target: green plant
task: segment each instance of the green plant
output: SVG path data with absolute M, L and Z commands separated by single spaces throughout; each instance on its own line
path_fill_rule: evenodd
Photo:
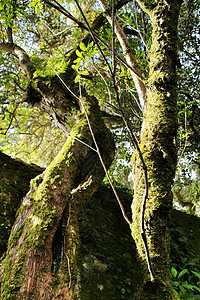
M 72 65 L 72 68 L 77 71 L 78 75 L 75 78 L 75 82 L 76 84 L 79 80 L 80 74 L 83 75 L 89 75 L 89 72 L 84 70 L 81 70 L 80 72 L 81 67 L 80 69 L 81 64 L 84 65 L 84 64 L 87 59 L 91 59 L 92 55 L 94 55 L 99 52 L 95 49 L 97 48 L 92 46 L 94 46 L 94 42 L 92 41 L 86 48 L 86 46 L 82 41 L 79 46 L 82 51 L 76 50 L 76 55 L 79 57 L 74 60 L 75 65 Z
M 196 299 L 200 299 L 200 273 L 193 271 L 189 271 L 188 269 L 184 269 L 178 273 L 178 271 L 173 267 L 171 268 L 172 280 L 172 284 L 174 288 L 175 292 L 180 299 L 186 299 L 191 300 Z M 197 284 L 195 285 L 193 282 L 192 284 L 189 282 L 190 274 L 189 275 L 190 272 L 197 277 L 199 281 L 195 283 Z M 187 278 L 185 281 L 184 279 L 186 273 L 187 274 Z

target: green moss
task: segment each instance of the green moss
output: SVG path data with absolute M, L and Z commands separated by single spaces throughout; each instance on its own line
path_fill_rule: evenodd
M 11 233 L 11 238 L 9 240 L 9 247 L 12 248 L 16 246 L 19 239 L 22 233 L 24 226 L 24 224 L 22 224 L 16 231 L 13 235 L 13 233 Z
M 175 173 L 176 161 L 176 151 L 173 142 L 177 130 L 176 85 L 176 36 L 178 13 L 178 1 L 175 1 L 173 7 L 165 7 L 163 0 L 156 5 L 150 16 L 152 27 L 152 44 L 149 56 L 149 74 L 147 92 L 146 111 L 142 126 L 140 150 L 141 149 L 145 163 L 147 167 L 149 191 L 144 214 L 145 231 L 149 253 L 155 279 L 166 284 L 166 288 L 169 292 L 166 293 L 166 299 L 172 299 L 169 284 L 169 268 L 170 264 L 169 255 L 169 214 L 172 207 L 171 187 Z M 134 202 L 132 206 L 134 221 L 131 227 L 132 234 L 136 242 L 138 251 L 142 261 L 144 262 L 144 282 L 148 279 L 149 275 L 146 259 L 146 254 L 141 235 L 141 223 L 143 204 L 143 196 L 145 191 L 144 180 L 144 175 L 139 158 L 136 155 L 136 164 L 134 172 L 135 181 Z M 158 293 L 165 292 L 163 287 Z
M 3 300 L 8 300 L 6 299 L 12 300 L 19 299 L 16 294 L 20 288 L 20 281 L 18 277 L 16 274 L 19 269 L 19 267 L 18 262 L 11 276 L 10 271 L 12 268 L 13 260 L 12 262 L 11 256 L 7 256 L 5 261 L 4 268 L 3 273 L 4 271 L 4 276 L 2 285 L 1 298 Z

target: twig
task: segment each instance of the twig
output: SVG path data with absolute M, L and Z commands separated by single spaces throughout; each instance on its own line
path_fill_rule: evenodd
M 69 277 L 70 278 L 68 287 L 70 290 L 71 286 L 71 276 L 70 263 L 68 255 L 66 255 L 68 263 L 68 267 Z
M 114 77 L 115 80 L 116 65 L 115 60 L 115 9 L 114 0 L 112 0 L 111 4 L 112 8 L 112 25 L 111 23 L 112 31 L 112 73 Z
M 143 112 L 142 108 L 139 102 L 138 101 L 138 100 L 135 95 L 131 92 L 129 85 L 126 83 L 127 88 L 128 86 L 128 91 L 135 100 L 135 101 L 137 105 L 141 111 L 142 112 Z
M 141 213 L 141 232 L 140 232 L 144 247 L 146 256 L 147 264 L 151 279 L 152 281 L 154 278 L 151 264 L 149 252 L 146 235 L 145 232 L 145 226 L 144 217 L 147 199 L 148 199 L 148 180 L 147 167 L 144 161 L 142 153 L 140 149 L 138 141 L 135 133 L 132 131 L 131 126 L 129 123 L 129 120 L 124 111 L 121 105 L 121 103 L 119 99 L 118 92 L 116 92 L 117 101 L 119 106 L 124 123 L 128 131 L 130 138 L 131 141 L 137 152 L 142 165 L 143 172 L 144 176 L 145 186 L 145 190 L 143 196 L 142 208 Z
M 112 102 L 111 93 L 107 83 L 104 77 L 98 69 L 93 62 L 92 60 L 92 64 L 93 66 L 96 70 L 104 82 L 107 88 L 108 93 L 110 102 Z
M 56 123 L 58 127 L 60 127 L 61 130 L 65 132 L 63 133 L 65 133 L 67 137 L 71 137 L 78 141 L 79 142 L 83 144 L 94 151 L 97 152 L 97 150 L 88 144 L 76 137 L 67 132 L 64 126 L 65 125 L 60 124 L 58 121 L 58 119 Z
M 12 111 L 12 115 L 9 126 L 8 127 L 5 132 L 5 133 L 2 134 L 6 135 L 10 128 L 12 124 L 13 120 L 15 116 L 16 111 L 19 105 L 20 104 L 16 104 L 16 106 L 13 112 Z
M 141 215 L 141 235 L 146 255 L 146 257 L 148 268 L 150 275 L 152 281 L 154 277 L 153 275 L 152 270 L 152 269 L 147 241 L 146 234 L 145 235 L 144 216 L 145 212 L 146 202 L 148 198 L 148 184 L 147 167 L 144 161 L 143 156 L 141 152 L 137 138 L 134 132 L 133 132 L 129 123 L 129 120 L 125 113 L 121 104 L 117 87 L 115 83 L 115 73 L 113 72 L 112 74 L 113 84 L 117 102 L 119 106 L 122 117 L 122 118 L 127 129 L 132 142 L 135 147 L 137 152 L 139 156 L 139 158 L 142 164 L 143 174 L 144 172 L 145 190 L 143 196 L 142 210 Z M 112 26 L 113 26 L 112 30 L 114 31 L 114 16 L 112 13 Z
M 147 51 L 148 51 L 148 48 L 143 37 L 143 36 L 140 31 L 138 24 L 137 11 L 136 7 L 135 0 L 133 0 L 133 2 L 135 13 L 135 18 L 138 34 L 139 32 L 140 38 L 141 38 L 144 45 Z
M 184 100 L 185 114 L 184 112 L 185 118 L 185 125 L 184 123 L 185 129 L 185 141 L 184 146 L 179 158 L 179 163 L 185 151 L 187 144 L 188 137 L 187 128 L 187 108 L 186 101 Z
M 47 25 L 46 21 L 44 21 L 44 24 L 47 28 L 52 34 L 54 37 L 60 35 L 66 31 L 72 29 L 76 28 L 76 26 L 74 26 L 68 27 L 61 31 L 57 33 L 53 33 L 55 32 Z
M 126 215 L 124 208 L 121 201 L 113 184 L 109 174 L 107 170 L 103 160 L 97 143 L 91 126 L 88 116 L 83 103 L 82 100 L 81 89 L 80 76 L 79 78 L 80 100 L 82 106 L 85 113 L 88 124 L 90 131 L 92 137 L 98 154 L 100 161 L 103 167 L 108 179 L 111 186 L 118 202 L 122 212 L 122 215 L 129 225 L 131 224 L 131 222 Z M 116 89 L 115 82 L 115 74 L 113 71 L 115 71 L 115 59 L 114 48 L 113 51 L 113 70 L 111 68 L 104 54 L 95 37 L 85 16 L 77 0 L 75 0 L 76 3 L 87 26 L 90 33 L 102 56 L 105 62 L 112 77 L 112 78 L 115 90 Z M 114 41 L 113 44 L 113 49 L 114 47 Z M 114 31 L 114 26 L 113 28 L 113 33 Z M 113 12 L 114 14 L 114 10 L 113 8 Z
M 141 224 L 141 235 L 143 242 L 146 255 L 147 263 L 149 272 L 152 280 L 153 280 L 153 276 L 149 253 L 146 236 L 145 231 L 144 220 L 144 216 L 146 204 L 148 197 L 148 183 L 147 168 L 142 155 L 136 136 L 132 131 L 127 118 L 122 108 L 120 101 L 117 87 L 115 81 L 115 65 L 114 42 L 114 14 L 113 1 L 112 4 L 112 27 L 113 25 L 112 32 L 112 45 L 113 69 L 112 71 L 103 53 L 94 36 L 87 20 L 80 6 L 76 0 L 75 1 L 87 25 L 92 37 L 104 59 L 104 60 L 107 65 L 112 77 L 114 90 L 115 91 L 116 99 L 120 109 L 123 120 L 128 131 L 132 141 L 138 153 L 142 166 L 144 174 L 145 186 L 145 191 L 143 197 L 142 209 Z M 114 187 L 111 179 L 108 173 L 102 158 L 95 138 L 88 118 L 87 113 L 82 102 L 81 94 L 81 90 L 80 77 L 79 78 L 80 96 L 80 100 L 86 115 L 91 134 L 97 150 L 98 155 L 107 176 L 110 184 L 114 192 L 120 206 L 123 216 L 130 226 L 131 223 L 125 213 L 124 208 L 116 191 Z

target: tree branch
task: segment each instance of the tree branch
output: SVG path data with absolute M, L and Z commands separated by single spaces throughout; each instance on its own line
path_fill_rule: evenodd
M 16 45 L 17 44 L 4 43 L 0 43 L 0 50 L 3 50 L 8 52 L 16 56 L 19 60 L 20 67 L 25 71 L 28 78 L 31 79 L 36 69 L 35 68 L 30 60 L 29 56 L 27 54 L 21 47 Z
M 146 88 L 143 82 L 143 81 L 139 79 L 142 77 L 141 71 L 139 67 L 133 54 L 133 52 L 129 42 L 122 28 L 116 18 L 114 16 L 114 20 L 112 17 L 112 11 L 111 14 L 108 6 L 106 0 L 98 0 L 99 3 L 106 16 L 107 19 L 111 26 L 114 26 L 114 30 L 116 34 L 122 48 L 126 62 L 131 66 L 131 68 L 130 72 L 136 87 L 140 102 L 142 108 L 144 108 L 146 96 Z
M 12 32 L 12 28 L 8 26 L 7 31 L 8 38 L 8 42 L 11 44 L 13 44 L 13 37 Z
M 137 4 L 138 3 L 142 10 L 148 14 L 150 13 L 150 11 L 154 9 L 157 4 L 154 3 L 153 4 L 151 0 L 136 0 Z

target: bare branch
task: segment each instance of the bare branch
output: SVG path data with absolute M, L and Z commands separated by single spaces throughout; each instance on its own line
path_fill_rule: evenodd
M 7 31 L 8 38 L 8 42 L 11 44 L 13 44 L 13 40 L 12 29 L 10 26 L 8 26 Z
M 80 101 L 84 111 L 88 124 L 93 141 L 95 145 L 96 150 L 99 157 L 99 159 L 105 172 L 108 179 L 111 187 L 114 193 L 119 205 L 122 212 L 122 214 L 124 218 L 129 225 L 129 226 L 131 225 L 131 221 L 128 218 L 125 212 L 123 205 L 115 188 L 113 184 L 110 176 L 108 172 L 104 162 L 98 146 L 96 139 L 94 135 L 94 133 L 91 126 L 89 118 L 83 103 L 82 99 L 81 90 L 81 85 L 79 80 L 80 94 Z
M 19 104 L 16 104 L 16 106 L 13 112 L 12 111 L 12 116 L 10 122 L 10 123 L 4 134 L 5 135 L 6 135 L 11 126 L 15 116 L 15 112 L 16 113 L 18 106 L 19 108 Z
M 19 59 L 19 63 L 21 67 L 26 73 L 27 77 L 30 79 L 32 78 L 33 74 L 35 71 L 35 69 L 26 52 L 20 47 L 15 44 L 5 43 L 0 43 L 0 50 L 4 50 L 14 55 Z
M 119 23 L 114 16 L 114 19 L 111 14 L 108 6 L 106 0 L 98 0 L 99 3 L 106 16 L 107 19 L 111 26 L 114 26 L 114 29 L 121 46 L 127 63 L 131 66 L 131 70 L 130 71 L 136 87 L 140 102 L 140 104 L 144 110 L 145 101 L 146 97 L 146 88 L 143 81 L 140 79 L 142 76 L 141 71 L 135 59 L 132 49 L 128 40 L 122 28 Z

